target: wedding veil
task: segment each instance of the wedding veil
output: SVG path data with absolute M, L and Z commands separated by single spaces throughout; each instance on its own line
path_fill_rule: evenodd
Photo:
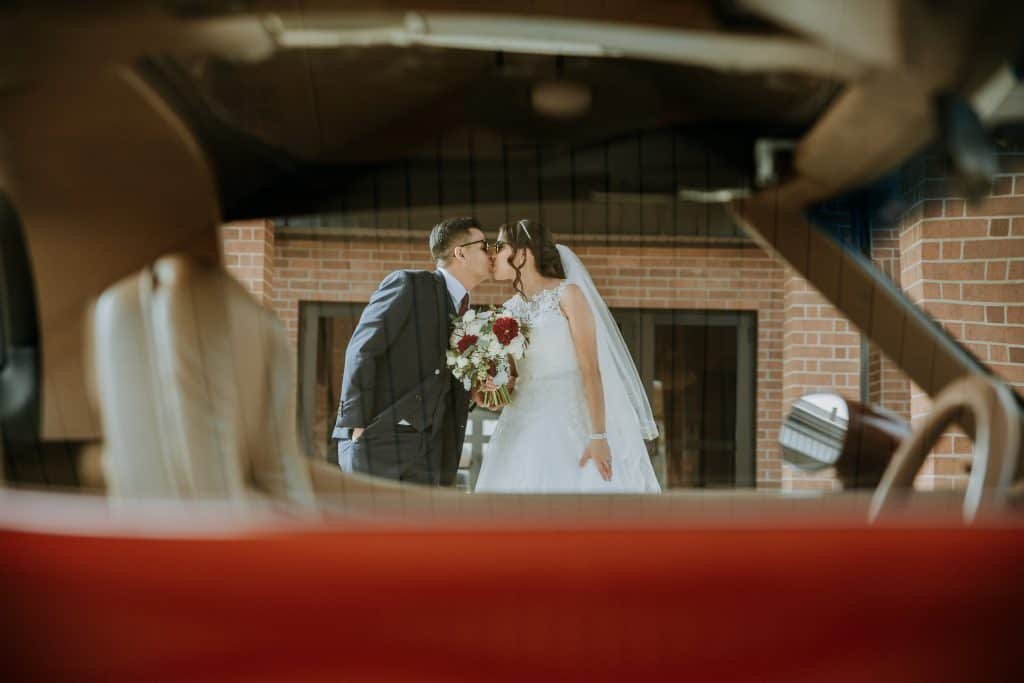
M 560 243 L 557 247 L 567 281 L 579 287 L 590 305 L 594 317 L 597 340 L 599 364 L 604 388 L 606 408 L 606 421 L 611 432 L 613 423 L 625 420 L 637 426 L 643 439 L 657 438 L 659 432 L 644 388 L 635 365 L 617 324 L 596 288 L 586 268 L 572 250 Z

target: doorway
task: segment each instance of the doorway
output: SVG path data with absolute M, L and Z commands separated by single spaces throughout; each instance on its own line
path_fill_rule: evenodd
M 656 442 L 649 442 L 655 468 L 663 488 L 719 488 L 752 487 L 756 482 L 754 439 L 755 435 L 756 357 L 756 316 L 754 312 L 627 309 L 617 309 L 613 311 L 633 356 L 648 393 L 660 433 Z

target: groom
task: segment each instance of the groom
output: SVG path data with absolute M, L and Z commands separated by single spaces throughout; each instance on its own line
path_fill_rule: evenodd
M 491 264 L 487 241 L 475 218 L 450 218 L 436 225 L 430 233 L 429 246 L 437 267 L 435 271 L 407 270 L 393 272 L 383 280 L 364 310 L 346 351 L 340 403 L 334 433 L 339 440 L 339 463 L 343 469 L 409 482 L 446 486 L 453 485 L 462 449 L 471 396 L 452 376 L 444 361 L 449 342 L 451 316 L 465 312 L 469 306 L 469 292 L 491 275 Z

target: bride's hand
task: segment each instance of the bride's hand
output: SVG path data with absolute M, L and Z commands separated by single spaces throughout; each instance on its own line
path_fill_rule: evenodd
M 585 449 L 584 453 L 579 462 L 581 468 L 585 466 L 588 460 L 593 460 L 600 474 L 605 481 L 610 481 L 612 477 L 612 458 L 609 446 L 607 440 L 601 439 L 597 440 L 591 440 Z
M 494 411 L 495 407 L 493 400 L 489 395 L 497 389 L 490 377 L 486 382 L 478 387 L 473 388 L 470 393 L 471 398 L 477 406 Z
M 497 388 L 493 383 L 492 379 L 488 378 L 483 384 L 473 390 L 472 397 L 478 406 L 492 410 L 493 408 L 490 401 L 488 400 L 489 396 L 485 398 L 485 394 L 488 395 L 495 391 Z
M 481 389 L 477 388 L 473 388 L 470 393 L 471 399 L 478 406 L 482 408 L 486 408 L 488 407 L 481 392 Z

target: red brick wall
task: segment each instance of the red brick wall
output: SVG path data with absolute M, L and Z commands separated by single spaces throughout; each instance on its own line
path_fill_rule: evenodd
M 1024 154 L 1003 156 L 1001 161 L 1004 174 L 998 177 L 991 196 L 974 208 L 955 196 L 946 179 L 946 169 L 935 160 L 926 160 L 911 181 L 914 204 L 905 215 L 900 229 L 901 283 L 909 296 L 998 374 L 1013 384 L 1020 392 L 1024 387 Z M 924 488 L 960 488 L 965 485 L 972 446 L 966 436 L 952 431 L 943 438 L 925 465 L 917 484 Z M 918 386 L 911 387 L 911 416 L 916 420 L 928 412 L 932 403 Z

